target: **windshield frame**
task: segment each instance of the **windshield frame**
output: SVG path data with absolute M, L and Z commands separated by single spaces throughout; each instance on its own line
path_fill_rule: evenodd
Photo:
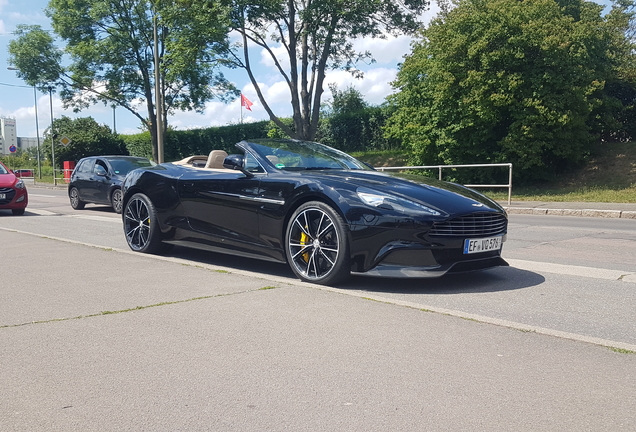
M 281 171 L 335 170 L 374 170 L 370 166 L 339 150 L 316 142 L 287 139 L 253 139 L 245 142 L 250 150 L 258 154 L 262 160 L 267 161 L 269 165 Z
M 131 171 L 135 169 L 142 168 L 147 168 L 157 165 L 153 161 L 145 158 L 127 157 L 119 157 L 117 158 L 105 158 L 108 162 L 114 174 L 124 176 Z M 125 168 L 129 168 L 127 171 L 123 172 L 123 170 L 116 168 L 122 168 L 122 165 L 126 165 Z

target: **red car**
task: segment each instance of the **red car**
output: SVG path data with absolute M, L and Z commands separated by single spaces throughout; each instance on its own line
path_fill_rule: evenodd
M 11 209 L 14 215 L 23 215 L 28 203 L 28 195 L 26 187 L 23 181 L 19 178 L 0 161 L 0 209 Z
M 33 170 L 29 169 L 18 169 L 13 171 L 16 176 L 16 177 L 23 178 L 32 178 L 34 177 L 33 172 Z

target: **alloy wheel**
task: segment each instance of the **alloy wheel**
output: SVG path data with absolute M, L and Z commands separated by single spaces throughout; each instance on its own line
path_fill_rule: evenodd
M 149 209 L 145 202 L 140 197 L 134 197 L 127 203 L 124 219 L 124 225 L 127 241 L 130 247 L 134 250 L 143 250 L 150 240 L 150 222 L 151 224 Z
M 123 195 L 121 189 L 117 189 L 113 191 L 111 199 L 112 206 L 116 213 L 118 213 L 118 214 L 122 212 L 123 199 Z
M 339 248 L 339 234 L 338 229 L 331 217 L 324 210 L 317 208 L 307 208 L 296 215 L 288 232 L 288 248 L 290 263 L 301 276 L 308 280 L 318 280 L 323 279 L 331 273 L 338 262 Z

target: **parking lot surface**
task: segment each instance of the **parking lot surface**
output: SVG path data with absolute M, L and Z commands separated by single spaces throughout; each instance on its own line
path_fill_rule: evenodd
M 398 302 L 378 301 L 375 294 L 317 287 L 274 274 L 260 275 L 237 269 L 226 270 L 200 263 L 130 253 L 9 230 L 0 230 L 0 243 L 13 245 L 10 266 L 3 268 L 0 295 L 0 431 L 285 431 L 407 431 L 440 430 L 467 431 L 636 430 L 636 354 L 592 344 L 436 313 Z

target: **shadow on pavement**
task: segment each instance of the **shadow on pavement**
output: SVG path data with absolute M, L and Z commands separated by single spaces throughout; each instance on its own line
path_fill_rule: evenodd
M 424 294 L 448 294 L 497 292 L 522 289 L 542 284 L 545 280 L 543 276 L 536 273 L 511 267 L 501 267 L 492 269 L 468 273 L 446 275 L 440 278 L 396 279 L 354 276 L 346 283 L 337 287 L 342 289 L 359 290 L 381 293 Z M 175 246 L 169 256 L 206 264 L 259 273 L 266 275 L 289 278 L 290 282 L 302 284 L 294 275 L 289 267 L 285 264 L 257 260 L 218 253 L 204 251 Z

